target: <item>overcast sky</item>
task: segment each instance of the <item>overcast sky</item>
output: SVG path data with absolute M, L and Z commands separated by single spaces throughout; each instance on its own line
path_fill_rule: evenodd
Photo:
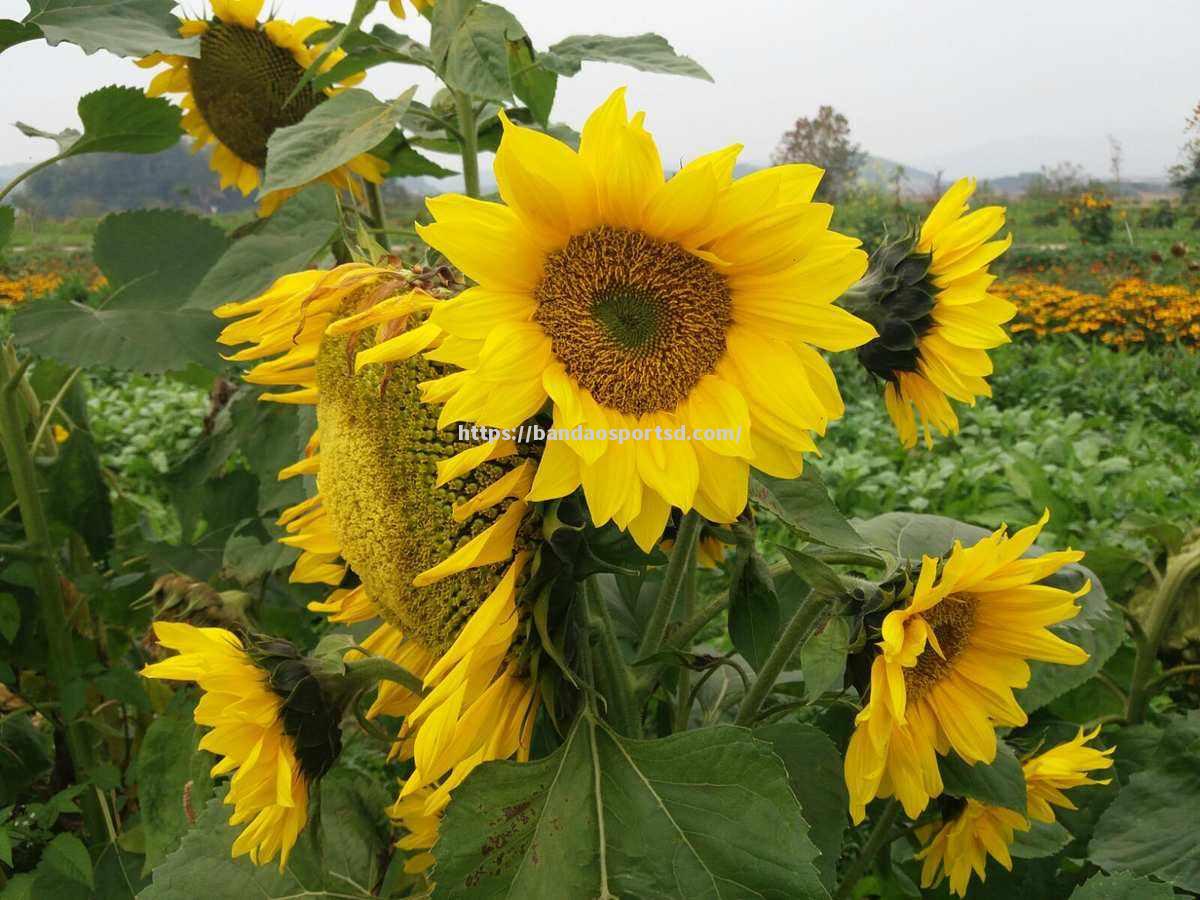
M 654 30 L 709 69 L 716 84 L 591 63 L 574 79 L 560 79 L 554 117 L 578 127 L 586 115 L 615 85 L 628 84 L 631 104 L 645 111 L 668 164 L 735 141 L 746 144 L 745 161 L 766 163 L 780 135 L 797 116 L 809 115 L 826 102 L 848 115 L 855 138 L 871 153 L 927 171 L 998 176 L 1069 159 L 1100 175 L 1108 169 L 1108 133 L 1124 143 L 1126 175 L 1160 176 L 1177 159 L 1186 117 L 1200 99 L 1200 1 L 1189 0 L 1011 0 L 985 3 L 978 0 L 776 0 L 577 0 L 511 0 L 508 4 L 540 48 L 574 33 L 634 34 Z M 0 55 L 0 164 L 38 160 L 50 154 L 51 144 L 25 138 L 8 124 L 18 119 L 51 131 L 77 124 L 73 105 L 82 92 L 108 83 L 145 85 L 151 76 L 127 60 L 39 42 L 14 47 Z M 372 70 L 365 86 L 389 98 L 417 80 L 427 100 L 432 82 L 410 67 L 390 65 Z M 281 16 L 346 17 L 352 0 L 274 0 Z M 423 20 L 394 21 L 381 2 L 378 19 L 427 41 L 429 25 Z M 0 16 L 23 16 L 24 0 L 0 0 Z

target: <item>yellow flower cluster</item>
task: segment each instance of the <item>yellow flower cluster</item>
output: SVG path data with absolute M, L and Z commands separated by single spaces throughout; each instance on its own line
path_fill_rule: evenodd
M 1178 343 L 1190 346 L 1200 346 L 1200 294 L 1183 286 L 1150 283 L 1139 278 L 1127 278 L 1115 282 L 1105 295 L 1087 293 L 1062 286 L 1043 282 L 1026 275 L 1007 280 L 993 290 L 1018 305 L 1018 314 L 1011 327 L 1014 333 L 1028 332 L 1040 337 L 1052 334 L 1072 333 L 1096 337 L 1103 343 L 1119 348 L 1155 343 Z
M 0 308 L 11 308 L 22 303 L 58 289 L 64 280 L 58 273 L 35 273 L 10 276 L 0 276 Z
M 1105 196 L 1088 193 L 1084 193 L 1074 201 L 1071 207 L 1071 215 L 1075 217 L 1081 214 L 1084 209 L 1095 209 L 1102 210 L 1111 209 L 1112 205 L 1111 201 Z

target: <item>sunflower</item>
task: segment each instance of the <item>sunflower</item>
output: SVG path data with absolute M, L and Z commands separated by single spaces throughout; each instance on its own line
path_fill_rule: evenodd
M 588 117 L 578 152 L 542 132 L 516 126 L 501 113 L 503 134 L 494 165 L 502 204 L 449 195 L 427 201 L 435 222 L 418 228 L 421 237 L 477 283 L 433 312 L 431 320 L 463 344 L 464 369 L 436 383 L 437 394 L 445 399 L 440 426 L 463 420 L 500 429 L 514 427 L 549 405 L 556 434 L 570 429 L 572 437 L 548 442 L 529 500 L 563 498 L 581 485 L 594 524 L 614 521 L 649 552 L 663 533 L 671 508 L 695 509 L 714 522 L 732 522 L 746 505 L 749 466 L 780 477 L 795 477 L 817 434 L 844 409 L 832 371 L 814 347 L 835 351 L 856 347 L 875 336 L 874 328 L 831 303 L 865 271 L 866 260 L 858 241 L 828 230 L 832 207 L 810 201 L 823 171 L 810 165 L 781 165 L 732 180 L 740 144 L 699 157 L 666 180 L 656 144 L 643 126 L 644 113 L 628 117 L 622 88 Z
M 307 820 L 309 786 L 326 772 L 341 748 L 336 714 L 312 717 L 309 708 L 329 709 L 329 703 L 306 704 L 304 713 L 288 705 L 315 687 L 291 646 L 279 641 L 249 646 L 229 630 L 160 621 L 153 626 L 160 643 L 180 654 L 143 668 L 144 677 L 195 682 L 205 692 L 194 711 L 195 722 L 211 729 L 198 746 L 223 758 L 212 770 L 213 777 L 234 771 L 224 803 L 235 807 L 229 824 L 249 823 L 232 845 L 233 857 L 248 854 L 255 864 L 265 864 L 279 854 L 281 872 Z
M 305 70 L 320 56 L 322 45 L 309 46 L 306 42 L 314 34 L 330 27 L 327 22 L 309 16 L 292 23 L 279 19 L 257 22 L 264 0 L 212 0 L 213 20 L 184 20 L 179 32 L 185 37 L 200 36 L 200 54 L 194 58 L 154 53 L 138 61 L 140 67 L 168 66 L 151 81 L 147 95 L 182 94 L 183 126 L 193 140 L 193 153 L 211 143 L 215 145 L 210 165 L 220 176 L 221 189 L 236 186 L 245 197 L 260 186 L 267 159 L 268 139 L 276 129 L 296 124 L 338 87 L 319 90 L 307 84 L 289 101 Z M 363 190 L 354 175 L 379 184 L 387 170 L 386 162 L 365 152 L 327 174 L 321 179 L 361 199 Z M 273 191 L 260 197 L 259 215 L 269 215 L 300 188 Z M 330 53 L 320 67 L 325 73 L 346 56 L 340 48 Z M 363 80 L 362 72 L 338 82 L 343 87 Z
M 1089 771 L 1106 769 L 1114 765 L 1111 756 L 1115 748 L 1101 750 L 1085 746 L 1099 734 L 1099 726 L 1087 734 L 1081 727 L 1076 737 L 1026 761 L 1022 766 L 1027 788 L 1028 816 L 1034 820 L 1047 823 L 1055 822 L 1054 806 L 1074 810 L 1074 804 L 1063 794 L 1064 790 L 1080 786 L 1109 784 L 1109 780 L 1094 780 L 1087 775 Z
M 1074 617 L 1080 610 L 1075 601 L 1090 590 L 1090 581 L 1074 592 L 1036 583 L 1083 556 L 1081 552 L 1066 550 L 1023 559 L 1049 518 L 1048 511 L 1039 522 L 1008 537 L 1004 527 L 967 549 L 957 541 L 945 561 L 925 557 L 909 604 L 886 615 L 872 668 L 868 701 L 857 717 L 844 766 L 854 823 L 863 821 L 866 804 L 875 797 L 897 796 L 909 816 L 915 818 L 943 788 L 936 757 L 952 750 L 969 764 L 993 762 L 996 752 L 995 726 L 1022 726 L 1028 719 L 1013 697 L 1013 689 L 1029 684 L 1029 659 L 1076 666 L 1088 660 L 1087 652 L 1050 632 L 1047 627 Z
M 397 843 L 398 848 L 410 854 L 404 863 L 404 871 L 409 874 L 418 874 L 426 872 L 434 865 L 435 861 L 432 850 L 437 841 L 441 814 L 427 814 L 425 809 L 431 790 L 426 788 L 397 800 L 387 811 L 390 818 L 405 834 Z
M 932 431 L 947 435 L 958 431 L 958 420 L 949 399 L 973 405 L 977 396 L 992 396 L 985 378 L 994 370 L 987 351 L 1011 340 L 1001 326 L 1015 315 L 1015 305 L 988 292 L 995 279 L 987 267 L 1011 245 L 1011 234 L 1000 240 L 990 240 L 1005 224 L 1005 208 L 991 205 L 967 214 L 967 201 L 976 188 L 974 179 L 963 178 L 956 182 L 936 204 L 917 234 L 883 247 L 873 258 L 871 271 L 857 291 L 861 296 L 844 304 L 873 323 L 880 335 L 857 350 L 863 367 L 885 381 L 884 400 L 904 447 L 916 446 L 919 418 L 926 445 L 932 447 Z
M 383 620 L 363 648 L 390 659 L 425 681 L 423 697 L 393 683 L 384 684 L 370 713 L 405 716 L 395 753 L 413 758 L 415 770 L 402 789 L 401 800 L 421 795 L 423 815 L 435 815 L 448 803 L 449 793 L 480 761 L 528 755 L 538 694 L 529 676 L 533 646 L 530 620 L 516 602 L 539 528 L 533 506 L 525 500 L 537 468 L 536 449 L 500 439 L 477 445 L 445 439 L 437 434 L 436 408 L 421 402 L 422 385 L 440 379 L 462 351 L 460 343 L 429 321 L 449 289 L 428 274 L 350 263 L 327 272 L 305 272 L 283 277 L 258 298 L 218 308 L 217 316 L 240 318 L 225 328 L 219 340 L 227 344 L 252 344 L 230 357 L 237 360 L 273 359 L 257 364 L 245 377 L 251 383 L 292 386 L 295 390 L 262 395 L 265 400 L 316 405 L 317 426 L 304 459 L 280 472 L 280 478 L 315 475 L 318 489 L 313 496 L 283 512 L 280 521 L 289 534 L 282 542 L 302 550 L 290 578 L 331 585 L 334 592 L 311 608 L 344 623 Z
M 922 888 L 934 887 L 949 876 L 951 893 L 964 897 L 973 870 L 983 882 L 987 857 L 991 854 L 1005 869 L 1012 870 L 1012 861 L 1009 849 L 1017 832 L 1027 832 L 1031 826 L 1029 820 L 1012 810 L 993 806 L 968 798 L 953 815 L 946 816 L 942 824 L 918 830 L 918 836 L 926 847 L 915 858 L 923 860 Z M 1027 760 L 1021 767 L 1026 785 L 1028 819 L 1046 823 L 1055 822 L 1052 805 L 1075 810 L 1074 804 L 1061 792 L 1074 787 L 1109 783 L 1089 778 L 1087 772 L 1112 766 L 1112 748 L 1103 751 L 1084 746 L 1100 733 L 1098 727 L 1086 735 L 1082 728 L 1074 739 Z

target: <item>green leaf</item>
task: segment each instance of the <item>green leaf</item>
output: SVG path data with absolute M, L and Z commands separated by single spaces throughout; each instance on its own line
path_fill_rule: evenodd
M 526 105 L 535 119 L 543 126 L 548 126 L 557 86 L 557 74 L 538 65 L 532 43 L 526 38 L 509 42 L 508 47 L 509 76 L 513 91 L 517 98 Z
M 182 134 L 180 109 L 163 98 L 152 98 L 133 87 L 108 86 L 87 94 L 80 99 L 77 110 L 84 129 L 82 136 L 62 156 L 67 157 L 96 152 L 116 152 L 142 154 L 156 153 L 175 145 Z
M 1178 720 L 1166 731 L 1149 768 L 1133 775 L 1098 821 L 1088 848 L 1088 858 L 1102 869 L 1111 872 L 1129 871 L 1136 875 L 1152 875 L 1187 891 L 1200 892 L 1200 846 L 1195 839 L 1196 810 L 1200 807 L 1200 712 L 1192 710 L 1187 719 Z
M 86 847 L 78 838 L 71 834 L 65 833 L 56 836 L 46 847 L 37 868 L 38 889 L 49 888 L 51 881 L 61 890 L 62 884 L 90 888 L 94 886 L 92 863 Z
M 813 863 L 817 855 L 779 758 L 746 730 L 726 725 L 690 731 L 653 741 L 625 740 L 584 714 L 555 753 L 532 763 L 493 762 L 477 768 L 456 791 L 441 827 L 441 837 L 436 847 L 436 896 L 507 897 L 827 897 Z
M 798 479 L 781 479 L 755 472 L 750 484 L 750 500 L 775 516 L 806 539 L 840 549 L 865 550 L 869 545 L 836 507 L 814 467 L 807 467 Z
M 17 598 L 8 593 L 0 593 L 0 636 L 7 642 L 11 644 L 15 639 L 20 626 L 20 608 Z
M 122 57 L 142 57 L 155 51 L 186 56 L 199 56 L 199 38 L 179 38 L 178 33 L 180 22 L 173 14 L 174 0 L 48 0 L 30 0 L 30 11 L 23 22 L 39 26 L 50 46 L 65 42 L 76 44 L 88 55 L 102 49 Z
M 222 788 L 206 805 L 194 826 L 185 833 L 177 849 L 154 869 L 152 885 L 137 895 L 140 900 L 193 900 L 197 897 L 251 897 L 261 900 L 306 897 L 367 897 L 381 876 L 380 863 L 388 848 L 387 829 L 382 810 L 387 801 L 386 789 L 353 771 L 336 767 L 318 783 L 321 794 L 320 841 L 313 841 L 312 822 L 301 835 L 282 874 L 277 861 L 257 867 L 247 856 L 231 858 L 232 842 L 245 826 L 230 827 L 227 823 L 233 808 L 222 803 L 226 791 Z M 353 888 L 362 884 L 362 892 Z
M 11 868 L 13 866 L 11 837 L 8 828 L 0 824 L 0 861 Z
M 1069 900 L 1174 900 L 1177 894 L 1167 885 L 1125 872 L 1113 875 L 1098 873 L 1074 891 Z
M 808 638 L 801 649 L 801 667 L 804 677 L 804 697 L 811 703 L 827 691 L 841 689 L 845 670 L 848 652 L 851 618 L 844 616 L 831 616 L 823 627 Z
M 923 555 L 940 556 L 950 552 L 956 540 L 961 541 L 964 546 L 970 546 L 992 533 L 986 529 L 941 516 L 901 512 L 884 513 L 869 520 L 856 520 L 853 527 L 873 546 L 887 551 L 902 559 L 920 560 Z
M 386 173 L 387 178 L 414 176 L 426 176 L 441 178 L 456 174 L 453 170 L 447 169 L 419 153 L 406 138 L 398 127 L 381 144 L 372 149 L 372 154 L 388 162 L 389 167 Z
M 1071 842 L 1073 836 L 1063 825 L 1057 822 L 1048 823 L 1036 821 L 1030 821 L 1031 828 L 1025 832 L 1016 832 L 1010 851 L 1013 858 L 1026 859 L 1044 858 L 1055 855 Z
M 300 123 L 275 130 L 268 142 L 268 158 L 262 191 L 266 192 L 297 187 L 319 178 L 382 142 L 399 122 L 416 90 L 414 85 L 388 104 L 380 101 L 367 91 L 359 89 L 347 90 L 318 105 Z
M 499 101 L 508 99 L 514 94 L 509 72 L 509 43 L 526 39 L 526 32 L 514 16 L 503 7 L 471 0 L 450 0 L 435 5 L 432 18 L 431 47 L 437 71 L 450 88 L 481 98 Z
M 185 305 L 189 308 L 211 310 L 224 303 L 244 300 L 258 295 L 280 276 L 306 269 L 327 246 L 337 233 L 340 223 L 335 191 L 329 184 L 317 184 L 302 191 L 287 200 L 273 216 L 257 223 L 250 233 L 234 241 L 202 278 Z
M 551 46 L 540 58 L 544 67 L 563 76 L 573 76 L 579 72 L 584 61 L 617 63 L 630 66 L 641 71 L 687 76 L 712 81 L 711 75 L 691 58 L 678 54 L 663 37 L 651 32 L 636 36 L 622 37 L 599 35 L 573 35 Z
M 34 25 L 7 19 L 0 19 L 0 52 L 18 44 L 42 38 L 41 29 Z
M 784 546 L 778 547 L 787 561 L 792 572 L 820 596 L 835 597 L 843 595 L 846 589 L 839 574 L 827 564 L 813 555 Z
M 220 324 L 208 311 L 184 307 L 199 280 L 229 245 L 224 233 L 209 221 L 176 210 L 145 210 L 111 215 L 103 219 L 95 235 L 94 257 L 115 290 L 102 307 L 93 307 L 64 300 L 25 304 L 12 319 L 17 340 L 33 351 L 71 365 L 110 367 L 124 371 L 162 372 L 183 370 L 193 362 L 214 370 L 221 365 L 215 340 Z
M 843 774 L 842 756 L 830 738 L 815 726 L 792 722 L 782 722 L 754 729 L 754 737 L 768 742 L 787 768 L 790 785 L 800 804 L 804 819 L 809 823 L 809 837 L 821 852 L 818 866 L 823 884 L 831 889 L 836 885 L 837 865 L 848 820 L 848 795 Z
M 1026 785 L 1020 764 L 1013 752 L 1005 743 L 998 741 L 996 758 L 993 763 L 969 765 L 953 752 L 938 759 L 939 767 L 943 781 L 945 793 L 955 796 L 972 798 L 988 804 L 1014 810 L 1024 815 L 1026 811 Z
M 10 206 L 0 206 L 0 250 L 1 252 L 11 239 L 15 226 L 15 210 Z
M 376 24 L 369 33 L 360 32 L 348 35 L 342 46 L 348 55 L 314 80 L 314 88 L 324 89 L 365 70 L 384 63 L 395 63 L 415 65 L 433 69 L 433 59 L 429 48 L 407 35 L 398 33 L 383 24 Z
M 759 669 L 774 646 L 779 635 L 781 623 L 779 602 L 769 568 L 757 551 L 738 548 L 731 573 L 728 629 L 733 645 L 755 670 Z

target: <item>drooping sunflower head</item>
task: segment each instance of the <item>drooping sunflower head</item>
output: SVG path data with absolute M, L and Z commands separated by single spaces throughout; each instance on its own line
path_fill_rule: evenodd
M 1102 750 L 1087 746 L 1100 733 L 1097 727 L 1087 734 L 1081 727 L 1075 738 L 1028 759 L 1022 765 L 1027 791 L 1028 817 L 1034 820 L 1048 823 L 1055 822 L 1054 806 L 1071 810 L 1077 809 L 1063 792 L 1074 787 L 1109 784 L 1109 779 L 1101 780 L 1090 778 L 1088 772 L 1110 768 L 1113 764 L 1111 757 L 1115 747 Z
M 925 847 L 915 857 L 923 862 L 921 883 L 923 888 L 935 887 L 948 877 L 951 893 L 964 898 L 973 871 L 983 881 L 989 854 L 1008 870 L 1013 869 L 1009 849 L 1017 832 L 1029 831 L 1030 824 L 1023 816 L 1012 810 L 986 804 L 970 798 L 950 804 L 956 809 L 943 817 L 942 822 L 918 829 L 917 835 Z
M 245 641 L 229 630 L 160 621 L 154 627 L 161 644 L 180 653 L 141 670 L 145 677 L 195 682 L 204 693 L 194 711 L 195 722 L 210 729 L 198 746 L 222 758 L 212 770 L 214 776 L 234 772 L 225 801 L 234 807 L 230 825 L 248 823 L 232 846 L 233 857 L 248 854 L 256 864 L 266 864 L 279 854 L 281 872 L 307 820 L 309 787 L 327 771 L 340 752 L 339 707 L 328 698 L 306 663 L 289 643 L 275 640 L 263 642 Z
M 1001 326 L 1015 315 L 1015 305 L 988 292 L 995 279 L 987 267 L 1011 245 L 1011 235 L 999 240 L 989 240 L 1005 225 L 1005 208 L 991 205 L 967 214 L 967 201 L 976 188 L 973 178 L 956 181 L 935 206 L 919 230 L 884 246 L 872 257 L 870 272 L 846 305 L 875 326 L 879 336 L 858 348 L 858 359 L 867 370 L 885 382 L 885 404 L 905 447 L 916 446 L 919 423 L 927 446 L 932 446 L 932 433 L 949 434 L 958 431 L 958 421 L 950 399 L 973 405 L 977 397 L 992 395 L 985 379 L 994 369 L 986 351 L 1010 340 Z
M 1037 583 L 1084 555 L 1070 550 L 1025 557 L 1048 518 L 1048 512 L 1039 522 L 1009 537 L 1003 527 L 967 549 L 958 542 L 944 560 L 925 556 L 910 602 L 885 616 L 872 665 L 868 701 L 859 714 L 844 766 L 854 821 L 862 821 L 867 803 L 876 796 L 896 796 L 914 819 L 943 790 L 936 757 L 952 750 L 967 763 L 991 763 L 996 753 L 995 727 L 1024 725 L 1028 718 L 1016 701 L 1012 690 L 1029 684 L 1029 659 L 1076 666 L 1088 660 L 1088 653 L 1051 632 L 1049 626 L 1071 619 L 1080 612 L 1076 600 L 1090 591 L 1090 581 L 1074 592 Z
M 221 188 L 236 187 L 246 196 L 260 185 L 267 158 L 268 139 L 279 128 L 296 124 L 337 88 L 318 90 L 311 83 L 299 88 L 304 71 L 319 57 L 323 45 L 309 46 L 307 40 L 330 24 L 310 16 L 293 23 L 278 19 L 258 23 L 263 0 L 212 0 L 212 20 L 186 20 L 180 28 L 183 35 L 200 37 L 200 53 L 193 58 L 155 53 L 139 61 L 144 68 L 164 64 L 168 67 L 154 78 L 147 92 L 151 97 L 169 93 L 183 94 L 183 125 L 194 140 L 193 151 L 213 143 L 212 167 L 221 176 Z M 364 153 L 347 164 L 327 174 L 324 179 L 343 191 L 360 192 L 354 174 L 378 183 L 386 167 L 383 161 Z M 260 212 L 268 215 L 294 191 L 276 191 L 261 197 Z M 335 49 L 322 63 L 322 72 L 331 69 L 346 53 Z M 361 80 L 362 73 L 345 80 L 343 86 Z
M 220 338 L 230 344 L 253 342 L 233 359 L 275 358 L 257 365 L 246 375 L 249 382 L 294 385 L 297 390 L 264 398 L 316 405 L 318 427 L 306 458 L 280 475 L 315 475 L 317 493 L 282 514 L 286 543 L 302 549 L 292 580 L 325 583 L 337 588 L 327 600 L 312 607 L 344 623 L 379 618 L 383 623 L 363 645 L 369 653 L 388 657 L 425 682 L 424 696 L 394 683 L 382 689 L 370 714 L 399 715 L 406 719 L 396 751 L 414 757 L 415 769 L 403 796 L 426 790 L 430 816 L 440 811 L 453 789 L 479 761 L 528 753 L 537 693 L 529 674 L 535 649 L 520 592 L 540 535 L 536 508 L 525 499 L 535 476 L 540 448 L 497 438 L 478 444 L 437 433 L 436 409 L 422 400 L 452 376 L 463 342 L 445 334 L 428 315 L 454 290 L 439 275 L 349 263 L 331 271 L 285 276 L 258 298 L 218 309 L 219 316 L 246 316 L 227 327 Z
M 731 522 L 745 508 L 749 466 L 783 477 L 795 477 L 814 440 L 844 410 L 832 372 L 815 348 L 844 351 L 874 337 L 874 328 L 831 303 L 864 272 L 866 260 L 856 241 L 828 230 L 832 207 L 811 201 L 822 171 L 810 165 L 778 166 L 733 179 L 738 145 L 697 158 L 668 179 L 642 113 L 628 117 L 623 89 L 615 92 L 586 122 L 578 152 L 543 133 L 504 120 L 504 134 L 494 163 L 502 204 L 449 195 L 428 201 L 435 222 L 419 229 L 422 237 L 477 284 L 435 311 L 431 319 L 475 354 L 445 387 L 441 426 L 461 421 L 502 428 L 516 426 L 548 405 L 555 429 L 569 436 L 548 442 L 531 497 L 561 498 L 581 486 L 594 524 L 614 521 L 648 551 L 661 537 L 671 508 L 696 509 L 712 521 Z

